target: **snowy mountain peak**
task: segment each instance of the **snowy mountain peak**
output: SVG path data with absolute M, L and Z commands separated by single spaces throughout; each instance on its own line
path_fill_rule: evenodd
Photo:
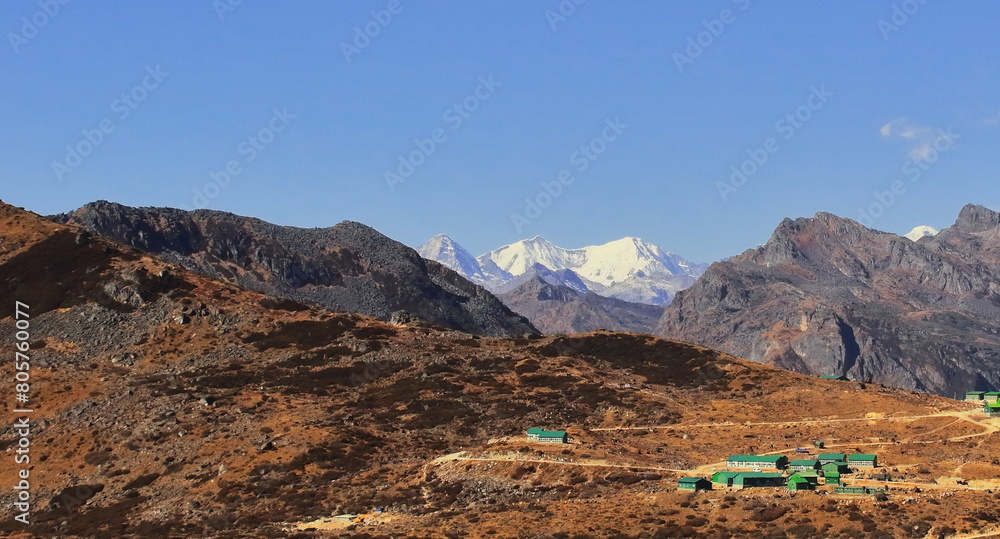
M 474 257 L 451 238 L 444 234 L 438 234 L 430 239 L 427 243 L 417 249 L 418 254 L 424 258 L 437 261 L 468 278 L 474 282 L 481 283 L 485 278 L 478 263 Z
M 917 226 L 904 236 L 912 241 L 918 241 L 921 237 L 933 236 L 937 235 L 939 231 L 931 227 L 927 226 Z
M 433 238 L 418 250 L 422 256 L 436 260 L 457 271 L 467 278 L 495 292 L 506 290 L 529 277 L 538 276 L 551 283 L 558 282 L 579 292 L 590 291 L 604 296 L 642 303 L 662 305 L 668 304 L 676 292 L 689 286 L 702 274 L 708 265 L 694 263 L 635 237 L 626 237 L 603 244 L 573 249 L 561 248 L 538 236 L 506 245 L 475 258 L 444 234 Z

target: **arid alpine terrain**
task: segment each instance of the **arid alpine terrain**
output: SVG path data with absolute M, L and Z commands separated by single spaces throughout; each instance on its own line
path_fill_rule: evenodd
M 679 293 L 662 318 L 657 335 L 698 343 L 752 360 L 815 375 L 845 375 L 854 381 L 875 382 L 955 397 L 970 389 L 997 390 L 1000 384 L 1000 214 L 981 206 L 967 205 L 954 224 L 934 236 L 913 241 L 898 235 L 871 230 L 856 222 L 825 213 L 781 223 L 767 243 L 728 260 L 713 264 L 693 287 Z
M 177 263 L 7 205 L 0 205 L 0 302 L 7 306 L 0 321 L 0 344 L 13 352 L 16 330 L 10 307 L 20 301 L 30 314 L 30 402 L 30 436 L 5 423 L 0 432 L 6 463 L 0 470 L 0 503 L 8 513 L 16 497 L 17 471 L 11 462 L 22 437 L 30 440 L 31 526 L 4 518 L 0 532 L 5 537 L 823 537 L 971 537 L 1000 526 L 1000 426 L 976 405 L 880 385 L 827 380 L 789 372 L 685 343 L 636 334 L 604 332 L 558 336 L 487 337 L 437 326 L 413 317 L 390 322 L 274 297 L 185 269 Z M 774 489 L 677 491 L 678 476 L 710 476 L 732 452 L 795 455 L 818 441 L 842 453 L 878 452 L 882 468 L 855 476 L 856 484 L 889 489 L 876 497 Z M 530 426 L 568 431 L 568 444 L 537 444 L 524 436 Z M 14 379 L 13 362 L 0 366 L 3 380 Z

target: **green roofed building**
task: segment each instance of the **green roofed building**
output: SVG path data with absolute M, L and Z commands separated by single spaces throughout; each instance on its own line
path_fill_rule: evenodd
M 566 431 L 549 431 L 536 427 L 534 428 L 530 428 L 526 431 L 527 437 L 529 441 L 535 441 L 541 443 L 567 443 L 567 435 Z
M 842 453 L 820 453 L 817 458 L 820 464 L 824 465 L 830 462 L 839 461 L 846 461 L 846 454 Z
M 823 472 L 833 472 L 839 474 L 849 473 L 850 469 L 847 462 L 843 461 L 835 461 L 826 463 L 822 467 Z
M 805 478 L 801 477 L 796 474 L 794 474 L 788 478 L 786 484 L 786 490 L 792 491 L 809 490 L 814 490 L 816 485 Z
M 836 485 L 840 484 L 840 474 L 836 472 L 832 472 L 824 471 L 824 480 L 825 484 L 829 484 Z
M 983 401 L 985 396 L 985 391 L 967 391 L 965 397 L 965 401 Z
M 991 417 L 1000 417 L 1000 403 L 995 403 L 986 402 L 984 405 L 984 412 Z
M 785 485 L 785 477 L 780 473 L 752 472 L 744 472 L 737 475 L 733 480 L 733 486 L 738 489 L 761 487 L 780 487 Z
M 732 486 L 734 478 L 740 473 L 738 472 L 716 472 L 712 477 L 712 482 L 717 484 L 721 484 L 727 486 Z
M 757 455 L 731 455 L 727 460 L 727 468 L 771 469 L 780 470 L 784 469 L 788 463 L 788 458 L 782 455 L 773 455 L 769 456 Z
M 850 467 L 855 468 L 874 468 L 878 467 L 877 460 L 877 456 L 873 454 L 862 454 L 851 454 L 847 456 L 847 462 Z
M 815 471 L 804 471 L 800 472 L 796 472 L 789 476 L 787 480 L 791 480 L 793 478 L 804 479 L 810 482 L 815 485 L 819 484 L 820 475 Z
M 1000 392 L 994 391 L 984 392 L 984 401 L 989 402 L 995 403 L 1000 401 Z
M 844 375 L 821 375 L 820 378 L 832 380 L 844 381 L 848 381 L 848 378 Z
M 788 468 L 793 471 L 806 471 L 819 469 L 820 465 L 819 461 L 814 459 L 794 459 L 789 462 Z
M 682 490 L 688 490 L 703 491 L 712 490 L 712 483 L 709 481 L 701 477 L 683 477 L 678 480 L 678 488 Z

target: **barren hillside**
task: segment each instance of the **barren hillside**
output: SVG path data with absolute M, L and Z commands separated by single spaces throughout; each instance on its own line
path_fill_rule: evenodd
M 1000 519 L 1000 500 L 991 492 L 1000 476 L 1000 439 L 989 421 L 971 414 L 971 405 L 902 390 L 817 379 L 732 357 L 701 347 L 643 335 L 603 332 L 557 337 L 487 338 L 419 323 L 394 325 L 361 315 L 335 313 L 246 290 L 5 205 L 0 205 L 0 303 L 30 305 L 32 526 L 28 529 L 8 518 L 0 524 L 4 536 L 85 537 L 325 537 L 330 535 L 420 537 L 714 537 L 915 536 L 916 531 L 956 532 L 985 529 Z M 816 438 L 849 452 L 876 448 L 895 477 L 887 501 L 774 491 L 677 493 L 676 476 L 709 472 L 732 452 L 793 452 Z M 568 429 L 571 445 L 528 444 L 524 428 Z M 13 349 L 15 327 L 9 309 L 0 320 L 0 346 Z M 14 429 L 7 422 L 0 431 L 0 448 L 10 454 L 17 443 Z M 15 485 L 15 466 L 0 467 L 0 484 Z M 331 516 L 366 513 L 383 509 L 357 524 Z M 14 377 L 11 362 L 0 367 L 4 381 Z M 0 503 L 10 508 L 14 492 L 5 488 Z

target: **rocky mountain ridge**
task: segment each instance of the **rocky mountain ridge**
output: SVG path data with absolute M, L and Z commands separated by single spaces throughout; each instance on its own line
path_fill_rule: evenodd
M 385 321 L 401 311 L 440 326 L 491 336 L 514 336 L 536 331 L 527 320 L 511 312 L 488 291 L 469 282 L 437 262 L 425 260 L 413 250 L 360 223 L 346 221 L 329 228 L 306 229 L 274 225 L 258 219 L 209 210 L 186 211 L 169 208 L 134 208 L 100 200 L 53 219 L 153 254 L 190 269 L 258 291 L 335 310 L 363 313 Z
M 550 280 L 535 274 L 511 290 L 498 294 L 498 298 L 514 311 L 525 316 L 542 332 L 548 334 L 561 334 L 582 333 L 600 329 L 614 331 L 653 333 L 663 313 L 663 307 L 629 302 L 602 296 L 586 290 L 581 290 L 561 285 L 557 280 Z
M 713 264 L 693 287 L 678 294 L 661 319 L 657 334 L 710 346 L 748 359 L 814 375 L 843 374 L 851 378 L 952 396 L 971 388 L 997 389 L 1000 382 L 1000 214 L 980 206 L 967 205 L 954 224 L 937 235 L 915 242 L 900 236 L 868 229 L 856 222 L 822 212 L 812 218 L 784 219 L 767 243 L 728 260 Z

